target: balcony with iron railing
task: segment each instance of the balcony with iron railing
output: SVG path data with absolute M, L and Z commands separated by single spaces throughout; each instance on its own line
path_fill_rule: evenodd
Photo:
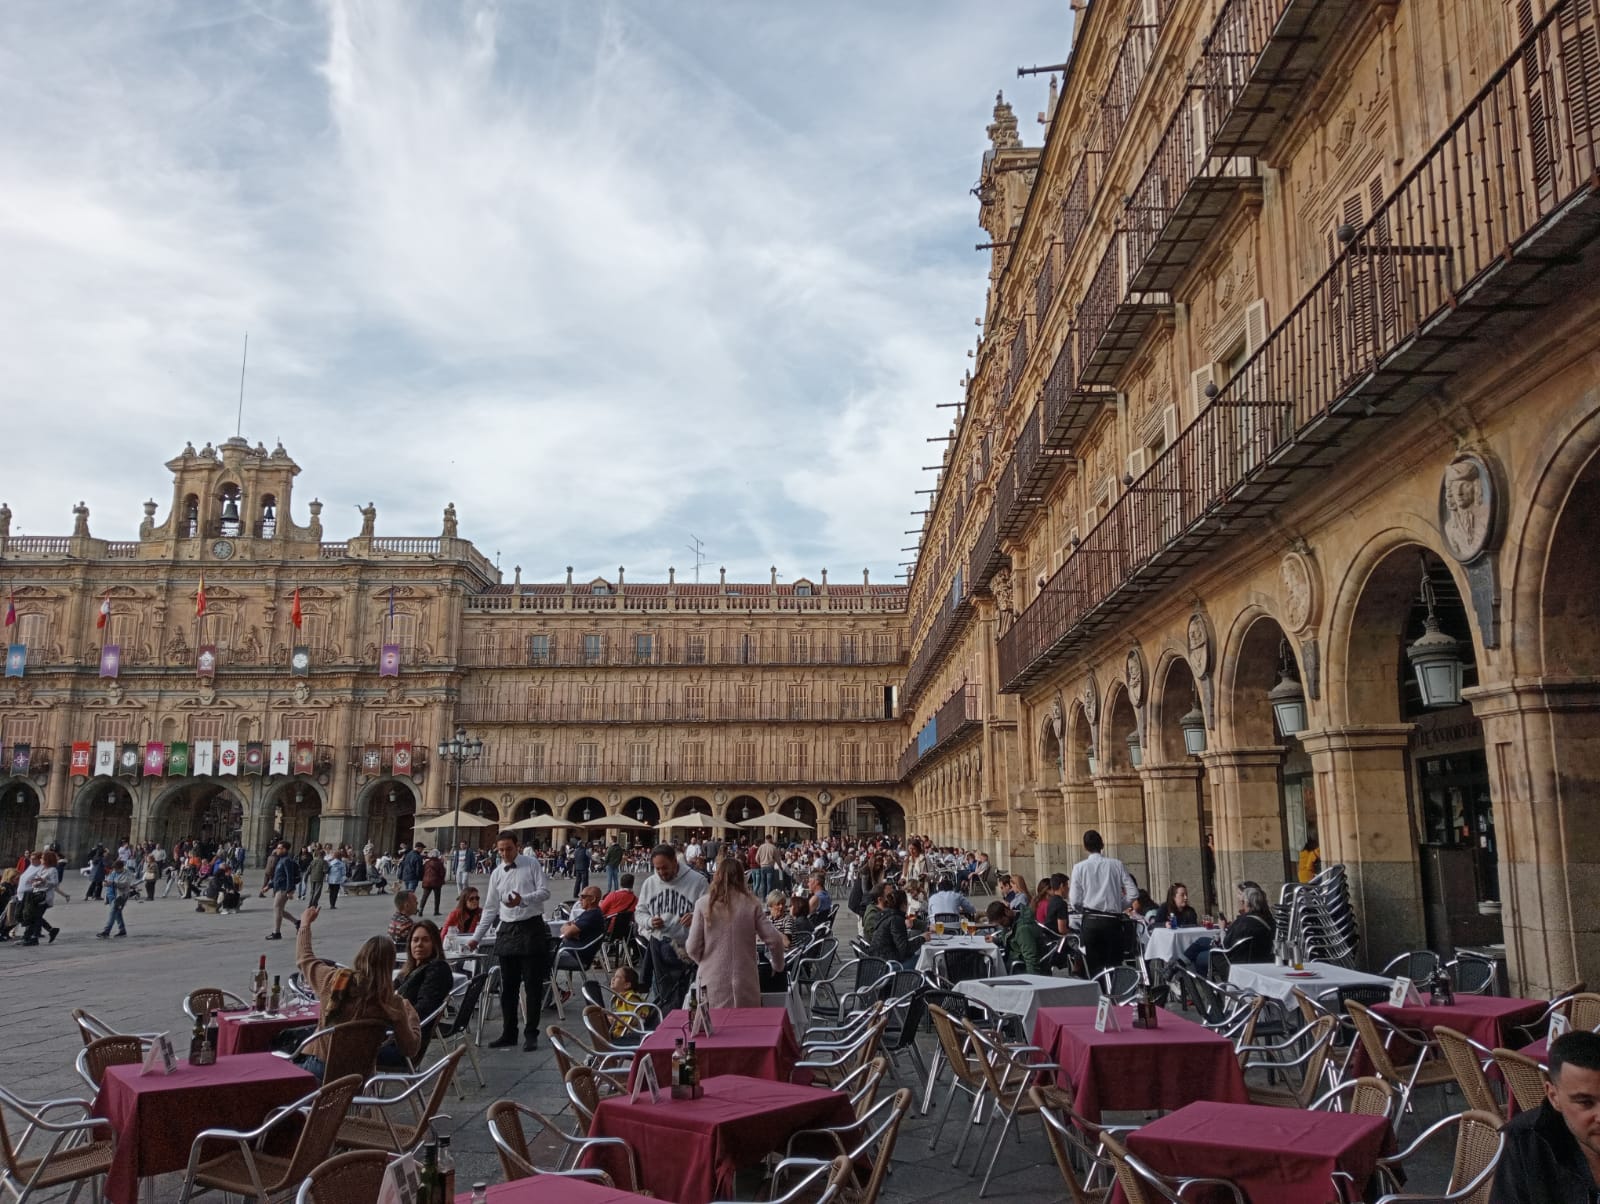
M 1129 239 L 1125 230 L 1114 231 L 1077 312 L 1075 326 L 1078 333 L 1080 356 L 1078 386 L 1112 385 L 1155 321 L 1172 310 L 1171 295 L 1163 292 L 1133 292 L 1128 287 L 1127 259 Z
M 1110 508 L 999 642 L 1000 677 L 1006 692 L 1020 691 L 1101 632 L 1114 629 L 1141 599 L 1155 596 L 1200 562 L 1215 560 L 1220 542 L 1243 533 L 1305 491 L 1327 483 L 1347 454 L 1458 375 L 1496 356 L 1593 271 L 1591 243 L 1600 233 L 1596 144 L 1600 125 L 1588 117 L 1600 102 L 1600 61 L 1565 50 L 1556 22 L 1592 39 L 1600 26 L 1596 0 L 1558 0 L 1511 57 L 1402 180 L 1362 229 L 1352 231 L 1342 253 L 1203 411 Z
M 899 776 L 902 780 L 909 776 L 920 763 L 951 747 L 960 736 L 983 727 L 976 687 L 964 684 L 945 701 L 901 754 L 898 765 Z
M 641 764 L 623 756 L 588 762 L 575 758 L 532 761 L 492 755 L 462 765 L 462 784 L 480 787 L 534 785 L 566 786 L 713 787 L 753 788 L 770 785 L 817 787 L 861 784 L 888 785 L 900 780 L 895 763 L 888 757 L 831 758 L 815 763 L 798 764 L 776 757 L 746 762 L 733 758 L 712 758 L 701 760 L 656 756 Z
M 952 584 L 909 666 L 903 691 L 902 708 L 912 707 L 929 681 L 934 670 L 945 654 L 964 630 L 973 610 L 970 596 L 964 592 L 960 582 Z
M 1108 153 L 1114 149 L 1133 111 L 1135 102 L 1158 43 L 1169 0 L 1134 0 L 1127 27 L 1115 62 L 1100 99 L 1101 133 L 1101 148 Z
M 758 644 L 747 647 L 738 642 L 713 644 L 701 649 L 655 641 L 646 649 L 626 642 L 605 641 L 591 650 L 571 636 L 539 647 L 512 633 L 505 638 L 483 640 L 469 630 L 459 657 L 462 667 L 511 669 L 618 668 L 790 667 L 794 666 L 847 667 L 893 666 L 905 663 L 905 646 L 898 633 L 890 646 L 880 647 L 876 641 L 865 641 L 852 650 L 817 647 L 802 651 L 791 646 L 764 650 Z
M 715 698 L 698 704 L 681 700 L 657 702 L 608 701 L 603 704 L 559 701 L 540 703 L 527 700 L 465 699 L 457 703 L 455 714 L 460 723 L 535 725 L 619 725 L 734 723 L 831 723 L 860 724 L 899 723 L 897 711 L 883 712 L 880 695 L 869 700 L 881 704 L 874 709 L 866 700 L 848 703 L 842 701 L 764 702 L 745 705 Z
M 1354 0 L 1226 0 L 1201 50 L 1200 74 L 1204 87 L 1209 156 L 1222 160 L 1244 155 L 1259 156 L 1281 131 L 1340 41 L 1339 33 L 1352 27 L 1354 17 L 1369 6 Z
M 556 587 L 541 587 L 536 591 L 483 593 L 465 598 L 467 612 L 503 612 L 548 613 L 567 611 L 664 611 L 698 613 L 722 611 L 743 613 L 753 611 L 820 613 L 866 612 L 873 613 L 905 613 L 909 592 L 905 586 L 854 587 L 848 591 L 802 595 L 769 592 L 767 585 L 737 586 L 680 587 L 680 593 L 658 587 L 599 595 Z

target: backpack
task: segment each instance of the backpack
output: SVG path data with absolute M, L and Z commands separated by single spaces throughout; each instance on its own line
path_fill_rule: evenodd
M 859 916 L 863 915 L 866 901 L 861 876 L 856 874 L 853 878 L 847 902 L 849 910 Z

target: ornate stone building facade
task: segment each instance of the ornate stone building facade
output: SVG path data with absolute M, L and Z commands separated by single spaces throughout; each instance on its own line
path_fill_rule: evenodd
M 1278 891 L 1309 834 L 1349 869 L 1371 959 L 1428 942 L 1440 948 L 1505 940 L 1516 982 L 1537 991 L 1600 972 L 1599 855 L 1584 815 L 1600 774 L 1596 563 L 1584 536 L 1600 518 L 1600 381 L 1595 362 L 1597 15 L 1592 1 L 1099 0 L 1081 9 L 1042 147 L 1025 147 L 1009 105 L 997 103 L 978 194 L 994 254 L 983 339 L 926 526 L 912 596 L 906 775 L 915 830 L 993 846 L 1003 864 L 1065 869 L 1091 826 L 1158 896 L 1170 881 L 1201 882 L 1209 833 L 1223 906 L 1244 877 Z
M 392 847 L 411 838 L 418 817 L 444 815 L 453 805 L 450 772 L 428 754 L 462 722 L 484 739 L 488 755 L 463 769 L 462 808 L 504 823 L 550 812 L 576 822 L 621 814 L 650 823 L 695 809 L 739 821 L 778 808 L 826 831 L 904 831 L 894 771 L 903 731 L 895 696 L 905 668 L 905 588 L 802 580 L 786 584 L 644 585 L 616 581 L 512 586 L 458 531 L 454 505 L 446 508 L 438 537 L 378 537 L 375 506 L 362 507 L 359 534 L 341 543 L 323 539 L 321 501 L 308 502 L 304 527 L 291 519 L 296 466 L 286 453 L 235 439 L 172 459 L 172 496 L 163 522 L 152 499 L 136 541 L 95 539 L 81 502 L 70 537 L 11 536 L 9 508 L 0 508 L 0 575 L 16 621 L 8 627 L 8 675 L 0 681 L 0 848 L 12 853 L 52 839 L 71 852 L 124 839 L 241 838 L 259 854 L 271 834 Z

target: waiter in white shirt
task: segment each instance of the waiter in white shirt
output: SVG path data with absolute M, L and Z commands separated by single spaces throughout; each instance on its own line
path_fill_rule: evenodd
M 1136 883 L 1121 861 L 1103 856 L 1104 840 L 1096 830 L 1087 830 L 1082 842 L 1088 856 L 1072 868 L 1068 900 L 1070 908 L 1081 912 L 1080 937 L 1089 975 L 1093 977 L 1103 969 L 1121 962 L 1124 949 L 1124 913 L 1138 898 Z
M 519 1027 L 519 984 L 526 997 L 526 1029 L 522 1049 L 535 1051 L 545 989 L 551 961 L 550 935 L 542 913 L 550 894 L 546 878 L 537 860 L 521 854 L 516 833 L 505 832 L 499 836 L 496 847 L 498 860 L 490 876 L 478 931 L 483 932 L 496 918 L 495 951 L 501 971 L 502 1034 L 490 1044 L 493 1049 L 516 1046 Z M 467 948 L 477 948 L 477 940 L 470 940 Z

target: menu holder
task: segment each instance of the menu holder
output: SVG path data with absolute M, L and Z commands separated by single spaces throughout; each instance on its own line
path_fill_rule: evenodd
M 698 1006 L 693 1009 L 687 1035 L 691 1038 L 698 1036 L 713 1037 L 715 1033 L 708 991 L 699 991 L 700 998 Z
M 420 1191 L 420 1171 L 416 1159 L 408 1154 L 391 1161 L 385 1171 L 378 1198 L 377 1204 L 416 1204 Z
M 638 1103 L 641 1089 L 648 1089 L 651 1103 L 659 1103 L 661 1095 L 653 1057 L 646 1053 L 638 1057 L 630 1103 Z
M 1547 1041 L 1551 1042 L 1571 1031 L 1572 1024 L 1569 1016 L 1563 1012 L 1556 1012 L 1551 1015 L 1548 1027 Z
M 1422 1001 L 1414 983 L 1410 978 L 1398 977 L 1391 988 L 1389 1004 L 1396 1007 L 1420 1005 Z
M 1106 995 L 1101 995 L 1098 1002 L 1094 1026 L 1097 1032 L 1117 1032 L 1122 1030 L 1116 1013 L 1116 1009 L 1112 999 Z
M 141 1076 L 153 1074 L 170 1075 L 174 1073 L 177 1067 L 177 1060 L 174 1048 L 167 1034 L 163 1033 L 152 1039 L 146 1052 L 140 1072 Z

